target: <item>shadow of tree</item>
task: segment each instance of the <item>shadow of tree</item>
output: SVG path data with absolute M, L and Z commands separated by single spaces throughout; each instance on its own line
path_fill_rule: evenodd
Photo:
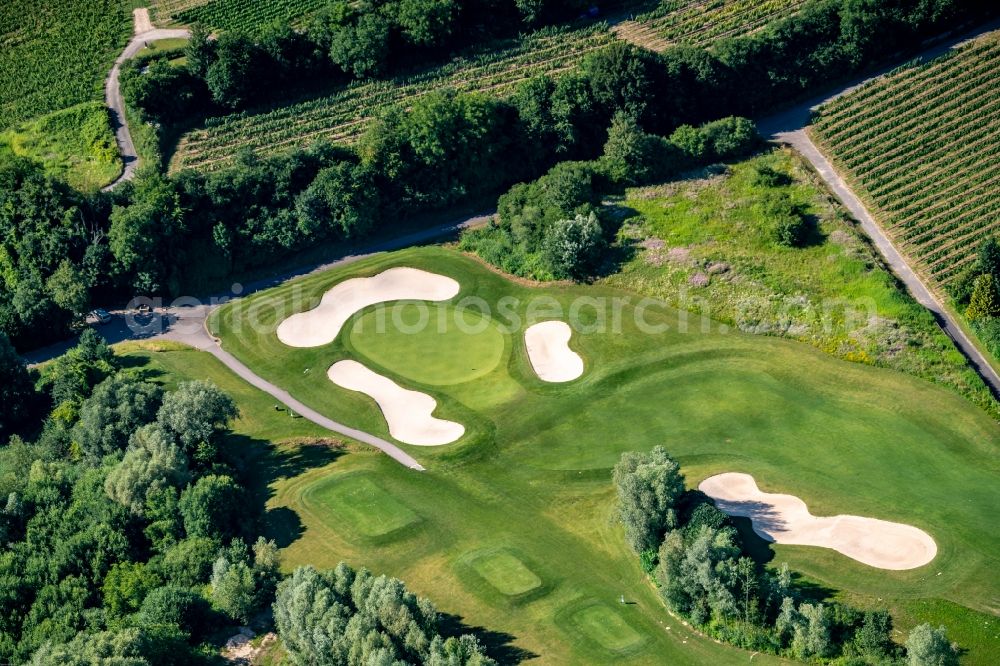
M 439 619 L 439 631 L 444 637 L 458 636 L 466 634 L 473 634 L 484 647 L 488 655 L 501 664 L 518 664 L 531 659 L 540 658 L 538 654 L 512 644 L 516 637 L 508 633 L 495 631 L 482 627 L 466 625 L 461 616 L 441 612 Z

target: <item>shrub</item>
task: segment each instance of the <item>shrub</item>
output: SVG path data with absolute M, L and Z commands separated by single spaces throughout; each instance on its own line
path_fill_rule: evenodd
M 559 220 L 549 228 L 545 240 L 545 255 L 554 276 L 558 278 L 569 278 L 577 280 L 589 275 L 597 265 L 606 245 L 601 226 L 594 212 L 586 216 L 577 214 L 573 219 Z
M 966 317 L 971 320 L 976 321 L 1000 316 L 1000 294 L 997 289 L 996 280 L 992 274 L 983 274 L 975 279 L 969 305 L 966 311 Z

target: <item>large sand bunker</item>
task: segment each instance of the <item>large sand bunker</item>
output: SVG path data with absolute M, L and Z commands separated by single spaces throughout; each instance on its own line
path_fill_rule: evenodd
M 342 360 L 331 366 L 327 373 L 329 379 L 342 388 L 364 393 L 374 399 L 379 406 L 387 423 L 390 434 L 400 442 L 421 446 L 436 446 L 450 443 L 460 438 L 466 429 L 460 424 L 431 416 L 438 403 L 428 394 L 402 388 L 391 380 L 372 371 L 360 363 L 352 360 Z
M 313 347 L 328 344 L 335 340 L 345 322 L 355 313 L 368 306 L 389 301 L 412 300 L 445 301 L 459 294 L 460 284 L 452 278 L 409 267 L 395 267 L 371 277 L 349 279 L 337 284 L 325 293 L 318 307 L 311 310 L 293 315 L 281 322 L 277 329 L 277 335 L 280 341 L 291 347 Z
M 740 473 L 724 473 L 707 478 L 699 484 L 699 490 L 714 499 L 719 509 L 730 515 L 750 518 L 755 532 L 767 540 L 782 544 L 817 546 L 833 549 L 851 558 L 873 567 L 894 570 L 912 569 L 927 564 L 935 557 L 937 549 L 934 540 L 924 531 L 908 525 L 852 515 L 841 515 L 830 517 L 817 517 L 810 514 L 807 505 L 799 498 L 793 495 L 765 493 L 760 491 L 751 475 Z
M 562 321 L 552 320 L 535 324 L 526 329 L 524 336 L 527 353 L 533 369 L 540 379 L 547 382 L 564 382 L 573 380 L 582 375 L 584 368 L 583 359 L 568 346 L 572 333 L 570 326 Z

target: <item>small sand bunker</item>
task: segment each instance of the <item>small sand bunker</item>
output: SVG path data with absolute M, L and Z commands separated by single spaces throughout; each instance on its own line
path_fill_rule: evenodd
M 817 517 L 810 514 L 807 506 L 800 498 L 791 495 L 760 492 L 752 475 L 740 473 L 724 473 L 704 479 L 698 489 L 714 499 L 719 509 L 730 515 L 750 518 L 755 532 L 765 539 L 782 544 L 816 546 L 834 549 L 846 556 L 873 567 L 892 570 L 912 569 L 927 564 L 935 557 L 937 549 L 934 540 L 924 531 L 908 525 L 852 515 L 841 515 L 830 517 Z
M 391 380 L 372 371 L 360 363 L 352 360 L 341 360 L 328 369 L 328 378 L 337 385 L 343 388 L 364 393 L 374 399 L 379 406 L 387 423 L 390 434 L 400 442 L 420 446 L 434 446 L 448 444 L 460 438 L 465 430 L 462 424 L 436 418 L 431 415 L 438 404 L 432 397 L 424 393 L 403 388 Z
M 583 359 L 568 346 L 572 333 L 570 326 L 564 322 L 554 320 L 537 323 L 525 330 L 525 345 L 533 369 L 540 379 L 547 382 L 568 382 L 582 375 L 584 368 Z
M 280 341 L 291 347 L 313 347 L 328 344 L 335 340 L 345 322 L 355 313 L 368 306 L 389 301 L 410 300 L 446 301 L 459 294 L 460 284 L 452 278 L 409 267 L 398 267 L 389 269 L 372 277 L 348 279 L 336 285 L 325 293 L 319 306 L 309 311 L 293 315 L 281 322 L 277 329 L 277 335 Z

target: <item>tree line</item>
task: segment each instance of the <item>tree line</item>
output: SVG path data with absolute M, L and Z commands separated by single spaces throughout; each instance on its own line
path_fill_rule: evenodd
M 470 202 L 484 202 L 517 184 L 540 177 L 559 163 L 597 161 L 601 168 L 562 166 L 560 180 L 572 172 L 580 178 L 572 190 L 600 194 L 606 184 L 626 184 L 669 174 L 672 168 L 733 153 L 717 139 L 738 140 L 746 125 L 709 124 L 724 116 L 755 114 L 903 49 L 916 48 L 926 37 L 992 11 L 978 0 L 863 2 L 859 0 L 808 0 L 801 12 L 749 36 L 722 41 L 710 49 L 675 47 L 659 55 L 619 42 L 585 57 L 577 70 L 556 78 L 541 76 L 525 82 L 509 100 L 440 91 L 421 96 L 410 109 L 388 109 L 353 148 L 317 145 L 266 160 L 242 152 L 231 169 L 214 173 L 183 172 L 171 178 L 149 169 L 111 193 L 82 194 L 43 174 L 40 166 L 18 158 L 0 164 L 0 328 L 21 351 L 64 338 L 77 327 L 92 304 L 122 302 L 137 294 L 173 295 L 217 285 L 228 276 L 272 264 L 315 244 L 350 242 L 367 233 L 388 230 L 407 216 Z M 521 237 L 491 239 L 494 254 L 519 246 L 515 254 L 527 273 L 578 276 L 599 260 L 604 224 L 574 206 L 562 209 L 547 241 L 548 211 L 521 248 Z M 123 92 L 148 121 L 159 117 L 153 97 L 173 103 L 186 97 L 183 85 L 156 78 L 156 72 L 176 69 L 153 63 L 122 78 Z M 198 78 L 209 55 L 197 55 L 200 49 L 219 50 L 219 44 L 197 39 L 190 44 L 188 65 L 175 76 Z M 531 185 L 513 191 L 500 203 L 506 211 L 518 200 L 533 203 Z M 283 62 L 297 62 L 294 52 L 275 47 Z M 510 217 L 500 225 L 517 226 Z
M 708 635 L 741 648 L 822 663 L 830 662 L 877 666 L 906 663 L 910 666 L 958 666 L 958 649 L 949 642 L 945 629 L 924 624 L 912 629 L 903 647 L 892 640 L 893 622 L 886 610 L 861 610 L 839 601 L 828 602 L 797 580 L 786 564 L 774 570 L 755 561 L 731 519 L 701 492 L 685 490 L 685 480 L 678 463 L 659 445 L 649 453 L 625 452 L 612 472 L 618 502 L 617 516 L 624 528 L 625 537 L 669 609 Z

